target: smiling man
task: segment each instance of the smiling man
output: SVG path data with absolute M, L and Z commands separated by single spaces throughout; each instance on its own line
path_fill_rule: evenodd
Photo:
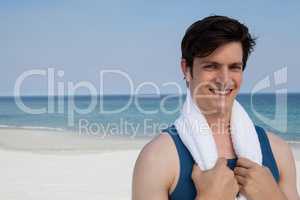
M 190 200 L 194 199 L 209 200 L 233 200 L 240 192 L 249 200 L 264 200 L 268 199 L 289 200 L 300 200 L 296 188 L 296 178 L 295 161 L 289 145 L 273 133 L 267 132 L 261 127 L 255 126 L 262 153 L 262 166 L 244 157 L 237 157 L 231 138 L 230 119 L 233 103 L 240 89 L 248 57 L 253 49 L 255 41 L 249 33 L 247 27 L 236 20 L 225 16 L 210 16 L 194 23 L 187 30 L 181 44 L 182 53 L 181 68 L 187 83 L 188 88 L 197 106 L 202 112 L 213 134 L 219 158 L 213 168 L 204 171 L 197 166 L 191 154 L 183 143 L 174 125 L 169 127 L 145 146 L 137 159 L 134 171 L 132 196 L 134 200 L 164 200 L 168 199 L 177 200 Z

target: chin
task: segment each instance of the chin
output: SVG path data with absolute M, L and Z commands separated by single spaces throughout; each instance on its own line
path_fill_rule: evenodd
M 233 103 L 233 99 L 229 99 L 231 100 L 227 99 L 225 103 L 220 102 L 220 100 L 215 101 L 211 107 L 212 109 L 210 110 L 214 110 L 216 111 L 215 114 L 218 113 L 226 113 L 231 111 Z

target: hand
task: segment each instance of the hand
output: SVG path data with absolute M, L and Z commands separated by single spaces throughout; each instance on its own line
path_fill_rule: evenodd
M 237 165 L 234 170 L 234 173 L 240 187 L 240 192 L 249 199 L 255 200 L 259 200 L 272 199 L 272 200 L 279 199 L 286 199 L 284 195 L 280 190 L 269 169 L 269 168 L 260 165 L 246 158 L 238 158 Z
M 239 190 L 239 186 L 237 182 L 231 169 L 227 167 L 227 160 L 224 158 L 219 158 L 216 163 L 214 167 L 210 170 L 202 171 L 198 165 L 194 165 L 192 173 L 192 179 L 195 185 L 197 192 L 197 199 L 205 199 L 224 200 L 222 199 L 230 200 L 234 200 Z

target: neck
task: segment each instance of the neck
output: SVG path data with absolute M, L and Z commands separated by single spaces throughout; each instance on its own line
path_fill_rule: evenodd
M 215 135 L 220 135 L 218 134 L 225 135 L 231 134 L 230 133 L 230 113 L 222 113 L 224 114 L 209 115 L 205 115 L 205 117 L 210 128 Z
M 230 116 L 232 116 L 228 113 L 227 115 L 218 115 L 212 116 L 214 115 L 205 116 L 207 120 L 209 126 L 212 131 L 213 137 L 217 146 L 218 154 L 220 157 L 231 158 L 235 158 L 236 156 L 231 138 L 230 125 Z

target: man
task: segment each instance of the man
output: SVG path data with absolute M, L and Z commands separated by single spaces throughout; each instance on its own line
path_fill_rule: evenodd
M 166 130 L 146 145 L 141 152 L 136 162 L 133 178 L 132 191 L 133 200 L 164 200 L 168 199 L 181 200 L 199 199 L 204 200 L 232 200 L 241 192 L 247 199 L 256 200 L 276 199 L 281 200 L 300 200 L 296 186 L 296 177 L 295 162 L 290 148 L 286 142 L 274 134 L 269 132 L 266 135 L 262 128 L 258 129 L 259 138 L 263 156 L 263 167 L 245 158 L 236 158 L 230 135 L 230 118 L 233 102 L 239 91 L 243 78 L 243 73 L 248 58 L 255 44 L 255 40 L 250 35 L 246 26 L 234 19 L 222 16 L 210 16 L 194 23 L 187 30 L 181 45 L 182 53 L 181 68 L 191 93 L 195 100 L 197 105 L 203 113 L 212 131 L 217 148 L 219 158 L 214 167 L 205 171 L 196 166 L 191 156 L 176 133 L 174 126 Z

